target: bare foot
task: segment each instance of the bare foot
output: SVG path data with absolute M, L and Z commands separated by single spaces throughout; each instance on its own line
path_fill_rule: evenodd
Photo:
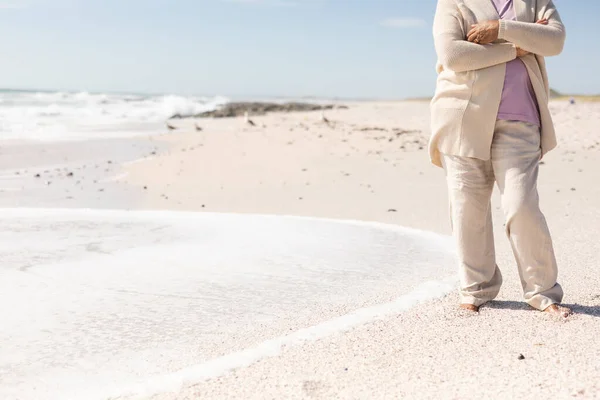
M 567 318 L 573 312 L 569 308 L 557 305 L 558 304 L 553 304 L 542 311 L 564 318 Z
M 479 312 L 479 307 L 476 306 L 471 304 L 460 304 L 460 308 L 468 311 L 475 312 Z

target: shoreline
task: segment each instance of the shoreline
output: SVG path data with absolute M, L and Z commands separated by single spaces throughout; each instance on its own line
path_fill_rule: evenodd
M 530 311 L 522 300 L 519 279 L 510 248 L 503 231 L 503 216 L 497 190 L 492 199 L 497 257 L 505 282 L 499 297 L 475 316 L 458 311 L 456 293 L 312 342 L 284 349 L 280 354 L 170 394 L 157 394 L 152 400 L 212 398 L 226 399 L 249 398 L 361 398 L 418 397 L 422 398 L 513 397 L 527 399 L 557 397 L 593 398 L 600 395 L 600 347 L 594 340 L 600 329 L 600 302 L 597 296 L 600 278 L 594 267 L 600 247 L 592 238 L 600 236 L 599 188 L 600 106 L 592 102 L 571 106 L 565 101 L 550 102 L 560 146 L 545 156 L 540 168 L 539 189 L 542 209 L 550 225 L 559 264 L 559 279 L 566 292 L 565 303 L 574 307 L 575 314 L 566 322 L 557 321 L 541 313 Z M 319 112 L 276 114 L 251 117 L 257 126 L 248 126 L 242 118 L 174 121 L 179 128 L 169 134 L 80 147 L 67 144 L 56 145 L 56 152 L 44 155 L 34 148 L 9 151 L 0 169 L 60 159 L 65 154 L 77 154 L 71 165 L 87 175 L 77 198 L 72 202 L 65 200 L 65 190 L 74 190 L 74 182 L 61 175 L 49 186 L 42 186 L 31 176 L 32 168 L 22 178 L 25 191 L 0 193 L 0 206 L 69 207 L 189 211 L 193 212 L 286 215 L 379 222 L 450 235 L 444 172 L 429 163 L 426 144 L 429 136 L 428 104 L 420 101 L 348 103 L 349 109 L 326 111 L 330 124 L 322 123 Z M 121 177 L 107 185 L 101 197 L 94 181 L 103 176 Z M 122 143 L 122 158 L 131 160 L 116 162 L 114 143 Z M 199 133 L 193 128 L 196 122 L 204 129 Z M 153 150 L 150 158 L 141 160 L 131 156 L 147 156 Z M 97 170 L 89 159 L 99 159 Z M 114 163 L 106 167 L 109 156 Z M 475 359 L 479 368 L 471 368 Z

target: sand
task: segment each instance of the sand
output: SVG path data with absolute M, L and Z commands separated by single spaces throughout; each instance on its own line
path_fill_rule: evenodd
M 553 237 L 566 301 L 576 312 L 565 322 L 529 309 L 522 300 L 517 271 L 502 225 L 502 214 L 496 192 L 493 202 L 498 260 L 506 281 L 498 299 L 475 315 L 456 310 L 456 293 L 358 327 L 284 350 L 279 354 L 216 378 L 184 388 L 181 392 L 155 395 L 152 399 L 245 398 L 350 398 L 373 399 L 398 398 L 600 398 L 600 344 L 595 335 L 600 332 L 600 275 L 596 266 L 600 248 L 597 239 L 600 229 L 600 170 L 598 162 L 600 147 L 600 103 L 579 103 L 574 107 L 563 101 L 551 103 L 559 139 L 559 148 L 546 156 L 541 167 L 539 187 L 541 200 Z M 193 130 L 194 121 L 177 121 L 178 131 L 151 139 L 163 149 L 147 160 L 120 166 L 109 172 L 114 185 L 106 190 L 104 201 L 76 200 L 76 206 L 297 215 L 385 222 L 449 235 L 450 231 L 443 171 L 429 164 L 426 146 L 429 134 L 427 102 L 352 103 L 349 109 L 327 112 L 330 124 L 321 123 L 318 113 L 276 114 L 252 118 L 257 126 L 247 126 L 242 119 L 198 120 L 204 131 Z M 40 195 L 26 204 L 36 206 L 67 205 Z M 15 193 L 1 192 L 0 204 L 6 205 Z M 62 190 L 71 190 L 72 183 L 66 182 Z M 145 144 L 150 139 L 136 139 Z
M 92 140 L 71 142 L 15 141 L 7 141 L 0 144 L 0 207 L 50 207 L 120 209 L 135 209 L 141 202 L 142 191 L 119 182 L 125 165 L 153 157 L 161 151 L 168 155 L 168 149 L 165 143 L 159 142 L 153 137 L 145 138 Z

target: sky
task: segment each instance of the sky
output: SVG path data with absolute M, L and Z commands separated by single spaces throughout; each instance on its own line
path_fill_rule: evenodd
M 430 30 L 437 0 L 0 0 L 0 88 L 12 88 L 106 92 L 165 93 L 248 97 L 280 96 L 299 97 L 305 96 L 355 98 L 400 98 L 430 96 L 435 88 L 435 53 Z M 600 0 L 554 0 L 567 28 L 567 41 L 563 55 L 547 59 L 552 88 L 567 93 L 600 94 L 600 42 Z

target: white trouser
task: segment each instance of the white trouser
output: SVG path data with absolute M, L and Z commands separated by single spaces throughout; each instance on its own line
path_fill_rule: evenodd
M 519 271 L 525 299 L 532 307 L 542 310 L 553 304 L 562 302 L 563 292 L 557 281 L 557 266 L 550 234 L 545 218 L 539 208 L 539 199 L 537 189 L 538 166 L 541 156 L 539 127 L 523 122 L 498 120 L 496 125 L 491 150 L 491 159 L 487 160 L 447 155 L 442 156 L 448 184 L 453 232 L 456 242 L 460 266 L 461 302 L 478 306 L 497 297 L 502 281 L 502 276 L 496 264 L 491 209 L 491 197 L 495 181 L 498 185 L 506 221 L 506 233 L 510 241 Z

